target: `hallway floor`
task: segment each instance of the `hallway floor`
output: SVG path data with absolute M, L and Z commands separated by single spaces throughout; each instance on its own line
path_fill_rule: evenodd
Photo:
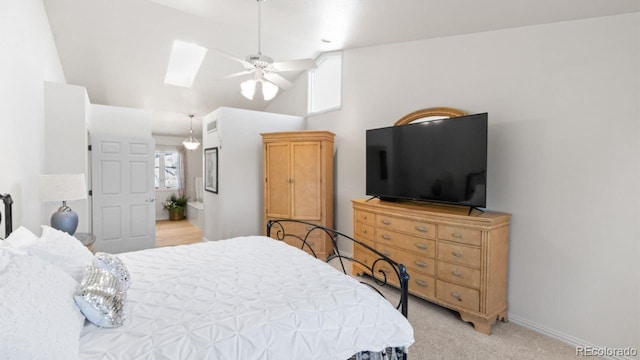
M 185 219 L 180 221 L 162 220 L 156 222 L 156 247 L 181 245 L 202 242 L 203 233 L 202 230 L 195 226 Z

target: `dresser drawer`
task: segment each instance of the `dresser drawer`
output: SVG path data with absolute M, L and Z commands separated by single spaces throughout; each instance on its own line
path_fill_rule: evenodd
M 369 212 L 360 210 L 355 210 L 354 214 L 356 223 L 357 222 L 361 222 L 365 224 L 372 225 L 376 224 L 375 223 L 375 217 L 374 213 Z
M 438 278 L 449 281 L 476 288 L 480 288 L 480 270 L 467 267 L 462 265 L 452 264 L 440 261 L 438 264 Z
M 355 245 L 353 250 L 354 258 L 358 260 L 363 263 L 366 267 L 371 268 L 371 265 L 372 267 L 374 261 L 379 258 L 379 256 L 361 246 L 360 246 Z
M 375 249 L 384 255 L 412 270 L 411 273 L 415 272 L 427 275 L 435 275 L 435 260 L 424 256 L 412 253 L 396 248 L 378 243 Z
M 438 225 L 438 238 L 440 239 L 458 242 L 468 244 L 480 246 L 481 244 L 481 231 L 462 227 L 447 225 Z
M 392 245 L 424 255 L 424 256 L 434 258 L 435 256 L 435 240 L 430 240 L 409 235 L 400 233 L 386 229 L 376 228 L 376 243 L 384 245 Z
M 409 282 L 409 288 L 410 292 L 418 296 L 430 298 L 435 298 L 435 278 L 421 274 L 408 271 L 410 277 Z
M 480 248 L 478 248 L 439 241 L 438 244 L 438 260 L 467 266 L 477 268 L 479 268 L 481 263 L 481 253 Z
M 392 228 L 397 231 L 402 231 L 419 237 L 431 239 L 435 239 L 435 233 L 436 227 L 434 224 L 398 218 L 382 214 L 376 214 L 376 226 L 381 227 Z
M 355 224 L 354 235 L 354 239 L 362 241 L 368 244 L 372 244 L 374 241 L 375 233 L 375 229 L 373 225 L 372 225 L 357 221 Z
M 457 307 L 463 308 L 472 311 L 478 312 L 480 308 L 479 303 L 479 291 L 462 286 L 453 284 L 445 281 L 437 280 L 436 283 L 436 298 L 445 302 L 453 304 Z

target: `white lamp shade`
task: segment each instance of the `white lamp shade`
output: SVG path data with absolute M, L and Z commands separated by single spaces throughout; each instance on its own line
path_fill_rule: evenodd
M 87 198 L 87 188 L 84 174 L 58 174 L 54 175 L 40 175 L 39 180 L 39 194 L 40 200 L 44 202 L 57 201 L 67 201 L 83 199 Z
M 192 136 L 190 136 L 190 137 L 184 140 L 183 143 L 184 147 L 189 150 L 194 150 L 198 148 L 200 144 L 200 142 Z
M 241 92 L 243 96 L 250 100 L 253 100 L 256 88 L 256 81 L 252 79 L 248 80 L 241 83 Z
M 262 89 L 264 100 L 269 101 L 273 99 L 276 95 L 278 91 L 278 87 L 270 82 L 266 81 L 262 81 Z

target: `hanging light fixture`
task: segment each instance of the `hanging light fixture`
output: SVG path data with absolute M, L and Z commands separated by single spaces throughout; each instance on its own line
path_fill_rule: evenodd
M 194 115 L 190 114 L 189 116 L 191 120 L 190 133 L 189 137 L 183 141 L 183 144 L 187 150 L 194 150 L 198 148 L 200 144 L 200 143 L 193 135 L 193 126 L 192 128 L 193 123 L 193 119 Z

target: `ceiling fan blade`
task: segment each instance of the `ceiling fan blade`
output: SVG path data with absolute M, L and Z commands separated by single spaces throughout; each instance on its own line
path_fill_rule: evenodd
M 218 52 L 228 58 L 232 60 L 236 61 L 240 63 L 244 66 L 248 68 L 252 68 L 253 66 L 254 65 L 250 63 L 233 55 L 226 52 L 222 50 L 216 48 L 212 49 Z
M 287 90 L 292 87 L 292 83 L 283 77 L 277 74 L 273 73 L 266 73 L 263 75 L 265 79 L 273 83 L 279 87 L 285 90 Z
M 273 62 L 272 66 L 274 70 L 279 72 L 296 71 L 312 69 L 317 67 L 317 65 L 313 59 L 299 59 L 295 60 L 286 61 L 278 62 Z
M 220 78 L 221 80 L 228 79 L 245 75 L 253 73 L 256 70 L 254 69 L 250 70 L 246 70 L 230 74 Z

